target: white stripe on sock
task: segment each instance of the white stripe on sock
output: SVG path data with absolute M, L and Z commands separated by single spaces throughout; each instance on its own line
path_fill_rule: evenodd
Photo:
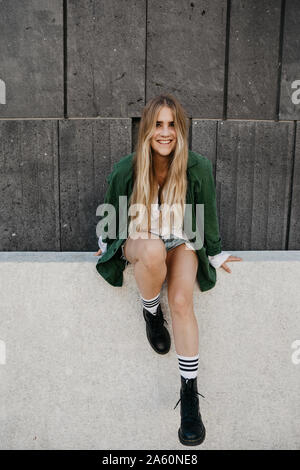
M 145 299 L 141 296 L 142 303 L 144 308 L 151 313 L 155 315 L 157 313 L 157 309 L 160 303 L 160 291 L 157 296 L 156 296 L 151 299 Z
M 185 356 L 179 355 L 177 354 L 178 361 L 179 365 L 180 374 L 185 378 L 193 378 L 197 377 L 198 368 L 199 354 L 195 356 Z

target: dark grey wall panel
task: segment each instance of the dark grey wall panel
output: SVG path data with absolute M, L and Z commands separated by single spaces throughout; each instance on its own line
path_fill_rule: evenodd
M 280 28 L 281 0 L 231 0 L 229 51 L 227 117 L 242 119 L 276 119 L 276 106 L 278 71 L 278 59 Z
M 75 116 L 128 117 L 139 116 L 144 105 L 145 50 L 146 10 L 146 0 L 93 0 L 84 2 L 80 0 L 68 0 L 68 116 Z
M 281 119 L 300 119 L 300 92 L 296 89 L 300 90 L 300 4 L 299 0 L 286 0 L 285 17 L 283 43 L 282 65 L 281 82 L 280 110 L 279 117 Z M 293 84 L 298 88 L 292 88 Z M 295 83 L 294 82 L 298 80 L 298 84 L 294 84 Z M 294 95 L 296 91 L 297 96 Z
M 221 222 L 220 227 L 225 250 L 286 250 L 286 243 L 288 212 L 290 195 L 293 152 L 293 122 L 241 121 L 229 121 L 218 122 L 217 173 L 216 177 L 220 200 L 219 213 Z
M 6 86 L 6 104 L 0 104 L 0 117 L 59 117 L 63 115 L 63 0 L 26 0 L 18 1 L 0 0 L 0 79 L 4 81 Z
M 294 169 L 292 191 L 291 211 L 290 222 L 289 242 L 288 249 L 291 250 L 300 250 L 300 123 L 298 120 L 297 124 L 296 139 L 295 154 Z
M 210 159 L 213 165 L 213 166 L 215 172 L 216 156 L 216 149 L 217 127 L 217 120 L 202 120 L 192 119 L 192 142 L 191 149 L 196 152 Z
M 91 119 L 83 120 L 77 120 L 60 121 L 60 192 L 61 214 L 61 229 L 62 251 L 89 251 L 96 250 L 97 246 L 96 226 L 100 219 L 96 215 L 96 208 L 103 203 L 107 186 L 106 177 L 110 172 L 114 163 L 127 154 L 131 153 L 131 119 Z
M 217 141 L 217 131 L 218 121 L 214 120 L 200 120 L 192 119 L 192 142 L 191 149 L 196 152 L 197 152 L 206 157 L 212 162 L 215 181 L 215 185 L 216 183 L 216 163 Z M 220 194 L 216 185 L 216 191 L 217 204 L 218 208 L 220 204 L 219 198 Z
M 170 0 L 153 0 L 148 2 L 147 29 L 147 101 L 158 94 L 164 92 L 169 92 L 175 95 L 182 103 L 191 117 L 198 118 L 202 117 L 211 118 L 222 117 L 223 109 L 223 93 L 226 27 L 226 8 L 227 2 L 223 0 L 200 0 L 192 2 L 183 0 L 174 1 Z
M 60 251 L 60 243 L 58 201 L 58 166 L 57 143 L 57 121 L 31 120 L 18 121 L 17 120 L 0 121 L 0 192 L 1 196 L 0 213 L 0 251 Z
M 140 122 L 140 118 L 133 118 L 132 121 L 132 151 L 135 151 L 136 149 L 137 144 L 138 140 L 138 135 Z

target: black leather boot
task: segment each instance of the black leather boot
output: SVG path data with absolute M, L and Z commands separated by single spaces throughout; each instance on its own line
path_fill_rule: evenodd
M 151 346 L 157 353 L 161 354 L 165 354 L 169 352 L 171 344 L 171 339 L 168 330 L 164 327 L 164 322 L 168 323 L 164 318 L 161 309 L 161 305 L 159 304 L 156 315 L 154 315 L 149 312 L 143 307 L 143 315 L 146 322 L 146 332 L 148 340 Z
M 193 379 L 186 379 L 181 376 L 181 383 L 180 398 L 174 408 L 175 409 L 181 400 L 181 425 L 178 431 L 178 436 L 181 443 L 185 445 L 192 446 L 201 444 L 204 441 L 206 432 L 201 416 L 199 406 L 199 399 L 197 395 L 200 395 L 204 398 L 197 390 L 197 377 Z

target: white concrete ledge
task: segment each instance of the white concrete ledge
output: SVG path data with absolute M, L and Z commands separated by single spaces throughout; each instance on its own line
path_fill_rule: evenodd
M 177 432 L 180 422 L 180 404 L 173 410 L 179 396 L 180 379 L 167 300 L 167 284 L 162 287 L 162 305 L 172 340 L 171 351 L 165 356 L 156 355 L 147 341 L 140 298 L 131 264 L 124 270 L 124 287 L 112 287 L 97 273 L 95 266 L 98 258 L 91 253 L 65 252 L 1 252 L 0 257 L 1 311 L 0 334 L 0 449 L 190 449 L 178 443 Z M 203 293 L 195 283 L 194 305 L 199 327 L 200 356 L 197 388 L 206 398 L 200 398 L 201 411 L 207 430 L 207 438 L 203 444 L 192 449 L 300 449 L 300 341 L 297 352 L 296 340 L 300 340 L 300 251 L 238 251 L 230 253 L 243 257 L 243 262 L 228 263 L 233 273 L 229 274 L 220 267 L 217 271 L 218 279 L 215 288 Z

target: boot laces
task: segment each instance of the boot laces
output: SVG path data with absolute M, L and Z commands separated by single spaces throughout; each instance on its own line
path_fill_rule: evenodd
M 165 322 L 168 324 L 167 320 L 163 317 L 163 314 L 159 306 L 157 312 L 154 316 L 150 311 L 148 314 L 149 319 L 154 330 L 156 330 L 163 326 L 164 322 Z
M 197 395 L 202 396 L 204 398 L 205 398 L 202 394 L 197 392 L 197 391 L 192 390 L 188 390 L 184 392 L 190 394 L 190 398 L 194 397 L 197 398 Z M 193 404 L 193 400 L 190 399 L 188 403 L 189 403 L 189 410 L 192 414 Z M 175 409 L 181 400 L 181 397 L 180 397 L 175 406 L 173 409 Z
M 163 326 L 165 321 L 167 324 L 167 321 L 163 316 L 161 313 L 156 313 L 158 314 L 153 316 L 154 318 L 153 324 L 154 328 L 158 328 Z

